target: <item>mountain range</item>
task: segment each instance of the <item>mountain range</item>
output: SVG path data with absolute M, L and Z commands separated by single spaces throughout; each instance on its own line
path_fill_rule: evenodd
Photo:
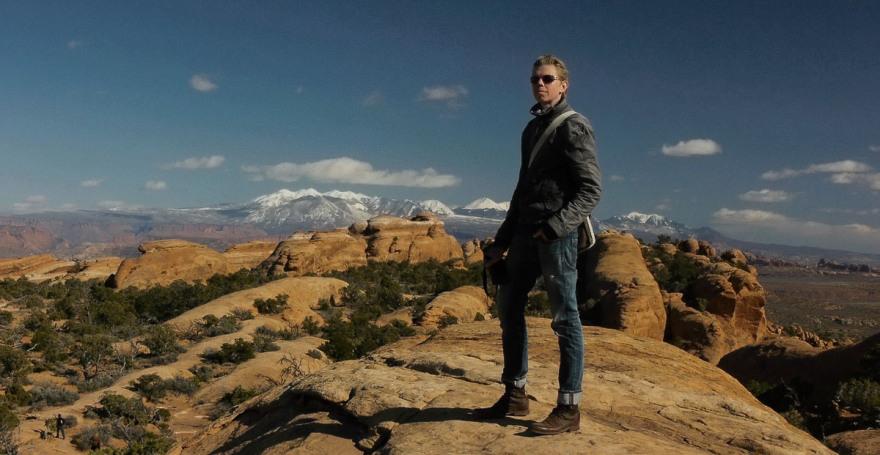
M 0 216 L 0 258 L 46 253 L 62 256 L 94 257 L 104 255 L 132 256 L 137 254 L 136 246 L 143 241 L 165 238 L 177 238 L 196 241 L 221 250 L 235 243 L 258 239 L 281 239 L 298 230 L 330 230 L 382 214 L 409 217 L 423 211 L 433 212 L 445 222 L 446 230 L 461 240 L 490 237 L 494 234 L 509 209 L 509 202 L 499 202 L 483 197 L 461 207 L 451 207 L 438 200 L 417 201 L 405 199 L 393 199 L 346 191 L 322 192 L 310 188 L 294 191 L 283 189 L 240 204 L 223 204 L 201 208 L 84 210 Z M 645 241 L 652 242 L 660 235 L 681 239 L 693 237 L 708 240 L 720 248 L 740 248 L 762 256 L 778 258 L 805 264 L 814 264 L 821 258 L 849 263 L 880 264 L 880 255 L 863 254 L 837 250 L 752 243 L 729 238 L 709 227 L 692 228 L 659 215 L 633 212 L 597 221 L 598 230 L 611 229 L 630 232 Z

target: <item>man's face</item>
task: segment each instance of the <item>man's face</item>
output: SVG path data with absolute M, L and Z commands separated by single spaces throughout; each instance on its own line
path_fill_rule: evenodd
M 567 88 L 567 81 L 560 81 L 557 67 L 553 65 L 543 65 L 534 69 L 532 73 L 531 84 L 533 95 L 536 101 L 542 105 L 552 105 L 558 102 Z M 551 76 L 555 79 L 545 83 L 546 76 Z

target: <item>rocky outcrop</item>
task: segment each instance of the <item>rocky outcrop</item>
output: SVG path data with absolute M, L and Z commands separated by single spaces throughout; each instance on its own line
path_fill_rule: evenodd
M 297 233 L 278 245 L 269 257 L 259 267 L 267 273 L 286 273 L 290 275 L 319 274 L 368 264 L 368 260 L 383 261 L 405 261 L 414 263 L 435 260 L 442 262 L 451 261 L 463 261 L 464 257 L 461 246 L 454 237 L 445 232 L 442 221 L 430 214 L 420 214 L 409 220 L 391 216 L 382 216 L 352 224 L 349 228 L 329 232 Z
M 73 271 L 75 265 L 74 261 L 61 260 L 50 254 L 42 254 L 44 255 L 29 256 L 11 259 L 0 259 L 0 279 L 15 279 L 24 278 L 33 281 L 43 281 L 61 278 Z
M 106 281 L 112 275 L 116 273 L 123 259 L 119 257 L 102 257 L 94 259 L 88 259 L 77 262 L 76 267 L 69 277 L 85 281 L 95 279 Z
M 753 345 L 745 346 L 724 356 L 717 365 L 745 384 L 752 380 L 773 384 L 783 381 L 789 384 L 795 383 L 805 385 L 805 390 L 809 390 L 809 396 L 801 397 L 817 402 L 829 403 L 839 383 L 851 378 L 876 373 L 878 367 L 876 359 L 871 360 L 871 352 L 880 352 L 880 333 L 857 344 L 826 350 L 820 350 L 799 339 L 788 337 L 774 337 Z
M 826 444 L 840 455 L 875 455 L 880 453 L 880 429 L 863 430 L 838 433 L 827 437 Z
M 234 245 L 223 252 L 223 256 L 228 260 L 230 270 L 234 272 L 243 269 L 252 269 L 258 266 L 272 254 L 278 244 L 278 241 L 260 240 L 256 240 L 250 242 Z
M 296 233 L 278 245 L 268 258 L 260 265 L 261 269 L 269 273 L 278 274 L 286 273 L 290 275 L 319 274 L 366 265 L 367 261 L 365 252 L 367 244 L 364 239 L 345 230 L 338 230 L 330 232 Z
M 371 451 L 384 454 L 515 453 L 565 454 L 580 453 L 677 454 L 723 453 L 832 454 L 826 447 L 756 400 L 742 385 L 716 368 L 669 345 L 640 337 L 631 337 L 619 331 L 593 327 L 584 328 L 587 351 L 584 381 L 587 392 L 581 406 L 581 429 L 577 432 L 539 438 L 529 437 L 528 426 L 534 420 L 544 418 L 556 402 L 558 348 L 548 320 L 529 318 L 530 350 L 529 390 L 532 413 L 527 417 L 484 422 L 475 419 L 470 410 L 490 405 L 502 390 L 499 380 L 502 360 L 500 330 L 496 321 L 450 326 L 424 342 L 407 339 L 381 349 L 363 359 L 340 362 L 255 398 L 175 449 L 176 454 L 287 453 L 320 453 L 353 454 Z
M 767 320 L 765 311 L 766 294 L 755 275 L 725 262 L 710 262 L 697 255 L 695 261 L 702 270 L 701 276 L 692 284 L 690 298 L 694 301 L 705 305 L 705 311 L 713 316 L 720 324 L 729 351 L 761 340 L 767 335 Z
M 597 321 L 592 321 L 604 327 L 619 329 L 627 333 L 663 340 L 666 323 L 666 312 L 659 287 L 645 264 L 638 241 L 630 234 L 622 234 L 615 231 L 606 231 L 599 234 L 596 246 L 590 251 L 586 267 L 586 273 L 589 278 L 582 299 L 593 299 L 596 303 Z
M 483 254 L 480 242 L 476 239 L 474 239 L 463 243 L 462 248 L 464 259 L 464 263 L 469 265 L 470 264 L 481 263 L 483 260 Z
M 421 326 L 429 329 L 444 325 L 444 321 L 451 321 L 453 317 L 456 322 L 471 322 L 479 318 L 478 314 L 487 319 L 491 317 L 489 311 L 491 302 L 483 289 L 473 286 L 463 286 L 450 291 L 441 293 L 428 304 L 418 322 Z
M 230 274 L 230 268 L 227 260 L 222 254 L 203 245 L 180 240 L 159 240 L 141 244 L 138 249 L 142 256 L 136 258 L 124 260 L 120 265 L 114 277 L 110 280 L 110 284 L 117 288 L 135 287 L 142 288 L 167 285 L 177 280 L 190 283 L 200 280 L 206 280 L 215 274 Z
M 422 213 L 409 220 L 391 216 L 381 216 L 370 219 L 362 231 L 358 231 L 359 225 L 352 225 L 351 230 L 364 237 L 368 244 L 366 252 L 369 259 L 381 261 L 414 262 L 424 262 L 432 259 L 440 262 L 455 261 L 463 261 L 462 247 L 454 237 L 445 232 L 443 222 L 429 213 Z
M 333 298 L 339 301 L 339 294 L 342 288 L 346 287 L 347 283 L 339 279 L 318 277 L 289 277 L 273 281 L 257 287 L 228 294 L 192 309 L 168 321 L 168 323 L 180 329 L 184 329 L 193 323 L 210 314 L 219 317 L 228 314 L 234 310 L 243 310 L 257 313 L 253 303 L 256 299 L 270 299 L 282 294 L 288 296 L 288 307 L 282 314 L 283 319 L 292 324 L 301 324 L 306 317 L 311 317 L 317 321 L 324 320 L 313 310 L 319 308 L 320 300 Z
M 717 319 L 710 314 L 688 306 L 683 302 L 681 293 L 662 293 L 667 312 L 665 340 L 670 343 L 696 356 L 713 364 L 717 363 L 730 349 L 724 338 L 724 333 Z

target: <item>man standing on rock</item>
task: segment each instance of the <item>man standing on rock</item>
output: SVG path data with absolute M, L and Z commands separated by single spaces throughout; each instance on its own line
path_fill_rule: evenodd
M 532 119 L 524 129 L 521 142 L 521 165 L 518 180 L 506 218 L 496 234 L 495 240 L 484 252 L 486 268 L 501 267 L 507 281 L 500 286 L 497 302 L 502 331 L 504 362 L 502 378 L 506 391 L 492 407 L 476 410 L 477 417 L 485 419 L 502 418 L 508 415 L 523 416 L 528 414 L 529 402 L 525 389 L 528 361 L 525 310 L 529 292 L 541 274 L 548 292 L 553 319 L 551 325 L 558 338 L 560 353 L 559 386 L 557 405 L 546 419 L 531 426 L 536 434 L 555 434 L 578 430 L 580 421 L 579 402 L 581 398 L 584 354 L 582 326 L 578 311 L 576 293 L 578 247 L 583 245 L 585 233 L 582 228 L 600 199 L 601 179 L 596 156 L 595 138 L 589 120 L 573 111 L 565 99 L 570 79 L 564 62 L 553 55 L 543 55 L 534 62 L 530 79 L 533 96 L 537 102 L 531 109 Z

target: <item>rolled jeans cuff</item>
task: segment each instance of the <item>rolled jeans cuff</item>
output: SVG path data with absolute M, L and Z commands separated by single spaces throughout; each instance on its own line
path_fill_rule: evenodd
M 502 377 L 502 382 L 505 384 L 510 385 L 516 388 L 521 388 L 525 387 L 527 383 L 527 379 L 525 377 L 517 379 L 511 380 L 503 378 Z
M 558 391 L 557 404 L 562 405 L 578 405 L 580 401 L 581 397 L 581 392 L 566 392 Z

